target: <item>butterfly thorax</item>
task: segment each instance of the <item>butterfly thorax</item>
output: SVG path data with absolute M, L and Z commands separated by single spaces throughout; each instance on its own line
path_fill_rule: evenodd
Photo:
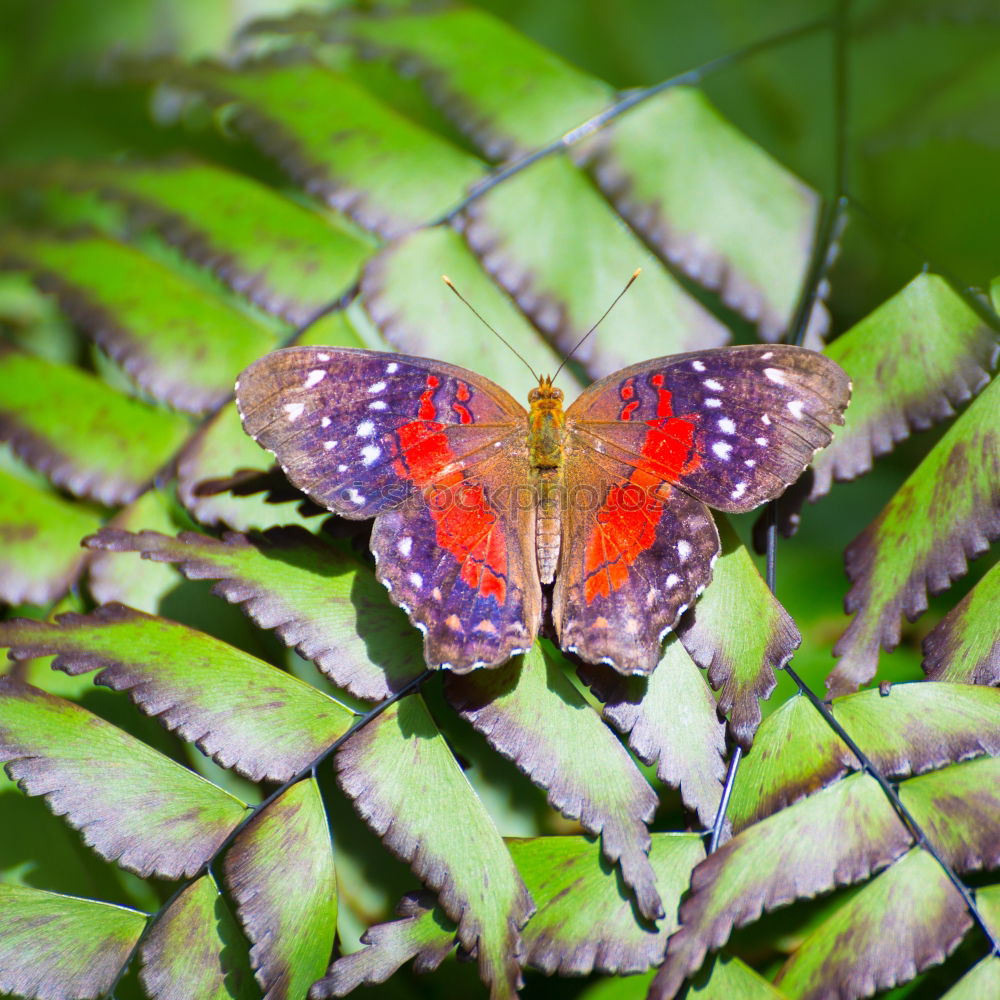
M 529 393 L 528 445 L 533 478 L 531 493 L 536 509 L 536 527 L 535 531 L 536 555 L 540 577 L 543 583 L 550 583 L 554 578 L 559 559 L 561 532 L 561 507 L 565 425 L 562 390 L 554 387 L 548 375 L 539 378 L 539 386 Z

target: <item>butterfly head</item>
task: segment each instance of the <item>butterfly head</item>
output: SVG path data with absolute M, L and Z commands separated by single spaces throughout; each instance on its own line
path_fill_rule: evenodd
M 551 376 L 540 376 L 538 387 L 530 390 L 528 398 L 529 404 L 533 413 L 549 411 L 561 412 L 564 395 L 562 390 L 553 385 Z

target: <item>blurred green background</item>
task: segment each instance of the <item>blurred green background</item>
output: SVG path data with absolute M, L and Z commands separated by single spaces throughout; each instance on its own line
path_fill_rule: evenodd
M 926 266 L 965 288 L 986 289 L 1000 269 L 1000 23 L 995 0 L 954 0 L 947 2 L 865 0 L 851 5 L 848 51 L 847 160 L 849 191 L 863 209 L 853 208 L 830 281 L 834 336 L 846 329 Z M 254 18 L 331 5 L 280 0 L 119 0 L 104 5 L 78 0 L 4 0 L 0 14 L 0 174 L 53 159 L 165 154 L 186 147 L 253 172 L 268 169 L 248 147 L 186 121 L 164 128 L 153 123 L 151 90 L 123 82 L 114 72 L 115 60 L 177 54 L 191 59 L 223 53 L 234 31 Z M 647 85 L 736 52 L 752 42 L 804 26 L 835 11 L 833 0 L 705 0 L 700 4 L 639 0 L 613 4 L 595 0 L 484 0 L 480 5 L 577 65 L 621 88 Z M 816 189 L 833 194 L 836 154 L 832 31 L 824 27 L 707 73 L 702 85 L 724 114 Z M 832 663 L 828 649 L 847 622 L 839 607 L 846 589 L 841 556 L 843 548 L 874 516 L 937 437 L 937 432 L 918 434 L 862 480 L 844 486 L 806 513 L 803 530 L 794 543 L 780 546 L 778 594 L 804 630 L 805 642 L 795 664 L 818 689 Z M 884 666 L 883 677 L 919 677 L 919 639 L 982 571 L 982 565 L 905 634 L 902 647 Z M 736 526 L 747 538 L 752 515 Z

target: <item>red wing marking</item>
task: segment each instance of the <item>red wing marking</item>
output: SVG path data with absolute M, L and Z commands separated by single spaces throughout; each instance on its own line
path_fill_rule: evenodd
M 504 537 L 480 484 L 467 481 L 458 467 L 442 475 L 443 470 L 455 463 L 457 458 L 450 446 L 443 424 L 426 417 L 425 413 L 437 414 L 432 395 L 439 384 L 435 375 L 427 378 L 427 389 L 420 397 L 419 419 L 399 427 L 397 435 L 402 461 L 402 472 L 422 490 L 436 526 L 436 543 L 461 564 L 460 579 L 483 597 L 493 597 L 500 605 L 506 601 L 507 550 Z M 458 412 L 462 423 L 472 423 L 472 417 L 464 406 L 454 402 L 451 407 Z M 468 388 L 460 381 L 456 396 L 469 399 Z
M 665 378 L 660 373 L 652 375 L 651 384 L 657 391 L 657 418 L 645 421 L 648 429 L 640 450 L 640 460 L 633 469 L 628 480 L 613 485 L 596 517 L 596 524 L 587 544 L 585 556 L 585 578 L 584 595 L 588 605 L 598 596 L 608 597 L 627 582 L 630 567 L 641 553 L 654 545 L 657 527 L 670 489 L 667 483 L 675 483 L 700 465 L 701 459 L 694 446 L 694 419 L 673 416 L 671 391 L 662 387 Z M 619 420 L 628 421 L 640 401 L 632 399 L 634 391 L 631 377 L 622 383 L 619 396 L 625 401 Z
M 584 595 L 588 605 L 598 596 L 609 597 L 611 592 L 620 589 L 628 579 L 629 569 L 641 553 L 653 545 L 656 535 L 656 527 L 663 513 L 666 487 L 662 487 L 657 494 L 630 481 L 612 487 L 597 517 L 597 523 L 588 542 L 585 557 L 585 578 Z
M 438 387 L 440 383 L 438 378 L 432 374 L 428 374 L 426 381 L 427 388 L 421 395 L 418 416 L 421 420 L 430 421 L 435 419 L 437 415 L 437 409 L 433 399 L 435 391 Z

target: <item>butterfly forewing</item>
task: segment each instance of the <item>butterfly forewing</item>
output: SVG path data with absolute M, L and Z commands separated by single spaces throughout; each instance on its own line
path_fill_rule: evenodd
M 595 448 L 680 486 L 685 492 L 719 510 L 743 513 L 777 496 L 801 474 L 816 452 L 831 441 L 830 425 L 842 423 L 850 392 L 849 380 L 837 364 L 814 352 L 790 346 L 758 345 L 707 351 L 652 360 L 618 372 L 589 387 L 567 411 L 567 427 Z
M 237 387 L 237 401 L 246 432 L 275 455 L 290 481 L 318 502 L 345 517 L 377 517 L 371 541 L 380 576 L 394 599 L 424 632 L 426 661 L 460 670 L 501 662 L 533 642 L 540 616 L 541 596 L 534 560 L 534 510 L 531 505 L 510 503 L 510 484 L 530 481 L 525 410 L 499 386 L 467 370 L 428 359 L 346 348 L 289 348 L 264 357 L 241 374 Z
M 245 430 L 276 457 L 291 482 L 321 504 L 348 518 L 369 518 L 399 503 L 426 481 L 470 466 L 511 434 L 524 431 L 525 410 L 500 387 L 464 369 L 423 358 L 346 348 L 289 348 L 271 353 L 244 370 L 237 383 L 236 398 Z

